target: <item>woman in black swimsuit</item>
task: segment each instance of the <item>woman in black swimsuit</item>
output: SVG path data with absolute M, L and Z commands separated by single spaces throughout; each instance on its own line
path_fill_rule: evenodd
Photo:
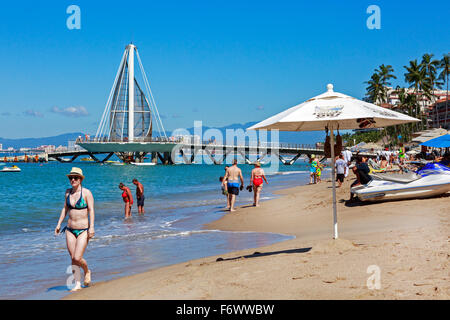
M 57 235 L 65 231 L 67 248 L 71 257 L 72 263 L 72 271 L 75 276 L 75 287 L 70 291 L 76 291 L 81 289 L 81 282 L 79 268 L 74 268 L 74 266 L 81 267 L 84 271 L 85 276 L 83 285 L 88 286 L 91 281 L 91 272 L 88 268 L 87 261 L 82 257 L 87 246 L 89 239 L 95 235 L 94 222 L 95 217 L 94 210 L 94 200 L 91 192 L 87 188 L 82 188 L 81 183 L 84 178 L 81 168 L 73 167 L 68 176 L 72 188 L 66 190 L 65 197 L 65 203 L 60 215 L 57 225 L 55 229 L 55 234 Z M 61 224 L 68 212 L 69 216 L 67 226 L 61 230 Z

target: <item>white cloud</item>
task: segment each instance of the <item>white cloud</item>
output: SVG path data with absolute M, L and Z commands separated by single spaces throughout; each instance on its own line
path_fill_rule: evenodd
M 84 106 L 73 106 L 65 108 L 60 108 L 55 106 L 50 110 L 54 113 L 58 113 L 68 117 L 82 117 L 90 115 Z
M 24 114 L 28 116 L 35 117 L 43 117 L 43 114 L 41 112 L 29 109 L 25 111 L 24 110 Z

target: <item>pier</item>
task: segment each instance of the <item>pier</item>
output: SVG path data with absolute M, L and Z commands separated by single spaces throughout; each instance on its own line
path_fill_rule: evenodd
M 260 161 L 269 155 L 275 155 L 284 165 L 290 165 L 303 155 L 324 154 L 324 150 L 312 146 L 288 144 L 268 144 L 260 145 L 256 142 L 251 141 L 247 144 L 243 145 L 222 145 L 186 139 L 192 143 L 186 143 L 186 140 L 167 137 L 164 127 L 144 70 L 137 48 L 133 43 L 126 46 L 120 63 L 96 133 L 92 139 L 88 138 L 82 141 L 76 141 L 76 144 L 86 151 L 50 153 L 47 155 L 59 161 L 70 162 L 83 155 L 91 157 L 95 162 L 105 162 L 115 155 L 124 162 L 143 162 L 146 156 L 150 155 L 152 163 L 160 162 L 167 165 L 174 164 L 176 157 L 180 156 L 187 165 L 193 163 L 196 155 L 200 153 L 208 155 L 214 165 L 224 163 L 228 155 L 240 155 L 244 158 L 246 163 L 251 163 L 250 157 L 255 155 Z M 140 85 L 135 76 L 136 72 L 140 72 L 142 82 Z M 153 126 L 156 126 L 159 137 L 153 137 Z M 285 159 L 288 155 L 292 155 L 292 159 Z M 98 155 L 105 154 L 102 160 Z M 63 161 L 63 157 L 71 158 Z
M 88 155 L 98 162 L 106 162 L 114 153 L 125 162 L 142 162 L 145 156 L 151 154 L 151 161 L 156 163 L 159 159 L 162 164 L 174 164 L 173 158 L 178 154 L 181 156 L 185 164 L 192 164 L 196 155 L 202 150 L 211 160 L 215 164 L 223 164 L 227 156 L 231 155 L 235 156 L 240 155 L 244 158 L 246 163 L 253 163 L 250 159 L 250 155 L 256 155 L 258 160 L 261 161 L 267 156 L 274 155 L 285 165 L 291 165 L 302 156 L 310 156 L 311 154 L 320 155 L 324 155 L 324 150 L 316 147 L 313 145 L 297 144 L 237 145 L 220 145 L 207 143 L 191 144 L 187 143 L 163 142 L 92 142 L 82 142 L 77 144 L 88 151 L 87 152 L 65 153 L 65 156 L 73 156 L 73 160 L 80 155 Z M 92 155 L 101 153 L 108 154 L 102 161 Z M 285 158 L 290 155 L 294 156 L 290 159 Z M 54 157 L 55 155 L 48 155 Z

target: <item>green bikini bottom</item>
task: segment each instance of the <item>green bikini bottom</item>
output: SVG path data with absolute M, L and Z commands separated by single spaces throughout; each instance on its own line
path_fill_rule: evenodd
M 85 231 L 89 229 L 90 228 L 80 229 L 73 229 L 66 226 L 62 229 L 61 233 L 65 231 L 66 230 L 70 232 L 75 235 L 75 236 L 77 239 L 79 235 Z

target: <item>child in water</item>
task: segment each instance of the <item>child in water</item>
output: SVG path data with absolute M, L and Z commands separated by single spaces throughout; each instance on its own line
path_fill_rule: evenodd
M 310 184 L 316 184 L 317 182 L 317 162 L 314 154 L 312 154 L 310 160 Z
M 317 183 L 321 182 L 321 175 L 323 166 L 320 162 L 319 160 L 317 163 L 316 175 L 317 177 Z
M 220 183 L 221 181 L 222 188 L 221 186 L 222 190 L 222 194 L 226 196 L 228 196 L 228 193 L 226 183 L 224 186 L 223 182 L 222 184 L 224 177 L 221 176 L 219 179 Z

